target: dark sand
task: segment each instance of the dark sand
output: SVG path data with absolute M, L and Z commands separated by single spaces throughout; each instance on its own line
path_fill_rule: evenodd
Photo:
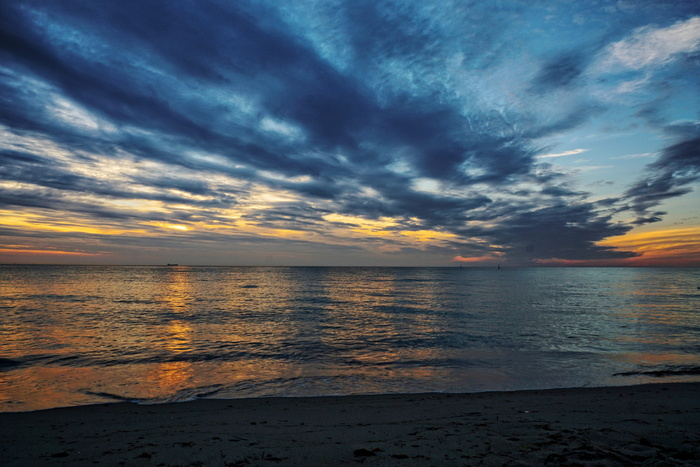
M 109 404 L 0 415 L 0 465 L 84 465 L 215 466 L 358 465 L 636 465 L 661 466 L 700 465 L 700 383 L 623 387 L 464 394 L 439 394 L 221 400 L 208 400 L 162 405 Z

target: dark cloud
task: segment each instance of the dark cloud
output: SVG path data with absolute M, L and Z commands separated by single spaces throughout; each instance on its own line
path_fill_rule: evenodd
M 500 222 L 495 228 L 467 230 L 466 234 L 477 235 L 489 238 L 494 244 L 503 245 L 503 251 L 513 260 L 531 260 L 536 258 L 574 260 L 616 259 L 634 257 L 638 254 L 622 251 L 618 251 L 613 248 L 596 245 L 596 242 L 611 236 L 621 235 L 630 230 L 630 226 L 613 223 L 610 217 L 599 215 L 590 203 L 573 205 L 561 204 L 549 207 L 513 213 L 506 221 Z
M 3 43 L 2 56 L 6 59 L 25 67 L 59 88 L 69 96 L 103 115 L 120 122 L 131 122 L 138 121 L 141 126 L 176 129 L 181 132 L 202 136 L 207 135 L 185 117 L 173 111 L 161 101 L 134 84 L 134 80 L 126 75 L 117 64 L 107 64 L 79 55 L 82 48 L 75 50 L 62 50 L 40 31 L 28 16 L 24 5 L 12 5 L 4 4 L 2 19 L 0 26 L 0 43 Z M 63 12 L 50 12 L 61 17 Z M 71 12 L 83 10 L 77 8 Z M 88 44 L 77 44 L 82 47 Z
M 209 186 L 205 181 L 165 176 L 148 177 L 144 176 L 136 176 L 131 179 L 137 183 L 143 185 L 157 188 L 170 189 L 186 192 L 192 194 L 206 196 L 217 195 L 215 191 L 211 190 Z
M 273 209 L 264 210 L 243 216 L 244 219 L 255 221 L 258 226 L 276 229 L 296 230 L 310 232 L 322 232 L 323 215 L 333 213 L 330 210 L 318 209 L 299 203 L 277 206 Z
M 663 216 L 667 214 L 667 212 L 662 211 L 658 211 L 646 217 L 640 217 L 631 222 L 631 224 L 638 225 L 642 225 L 652 223 L 659 222 L 663 220 Z
M 45 156 L 17 151 L 0 150 L 0 180 L 8 180 L 32 186 L 30 199 L 26 199 L 27 193 L 18 196 L 10 192 L 0 197 L 4 205 L 41 206 L 54 209 L 63 209 L 67 207 L 61 200 L 64 192 L 79 192 L 119 199 L 147 199 L 175 203 L 183 203 L 205 207 L 234 204 L 234 198 L 227 193 L 219 193 L 209 190 L 204 182 L 169 178 L 146 179 L 141 176 L 140 181 L 148 183 L 150 187 L 174 189 L 190 193 L 210 196 L 210 199 L 194 199 L 162 191 L 147 193 L 138 190 L 122 187 L 111 180 L 101 180 L 72 173 L 68 167 L 52 158 Z
M 514 138 L 468 132 L 466 120 L 456 108 L 406 96 L 380 105 L 371 93 L 350 76 L 340 74 L 291 37 L 239 11 L 217 8 L 191 16 L 156 2 L 147 2 L 149 7 L 132 5 L 135 11 L 120 6 L 118 11 L 93 7 L 64 6 L 53 14 L 98 34 L 111 46 L 142 41 L 169 63 L 174 62 L 185 76 L 208 80 L 213 71 L 205 68 L 219 68 L 233 87 L 240 84 L 263 105 L 268 114 L 290 121 L 302 128 L 315 150 L 332 151 L 342 147 L 354 163 L 382 165 L 388 163 L 392 147 L 412 147 L 416 168 L 424 175 L 442 178 L 459 178 L 461 164 L 468 163 L 484 171 L 474 181 L 499 181 L 506 177 L 527 172 L 533 150 Z M 217 109 L 186 107 L 179 96 L 168 94 L 168 87 L 157 89 L 142 75 L 126 76 L 111 63 L 80 55 L 81 49 L 58 52 L 56 45 L 44 37 L 24 12 L 11 11 L 14 20 L 6 32 L 12 40 L 4 52 L 14 60 L 20 62 L 93 111 L 123 125 L 128 124 L 189 138 L 191 144 L 225 154 L 235 160 L 262 169 L 274 169 L 290 175 L 307 174 L 333 176 L 338 169 L 335 164 L 317 161 L 312 165 L 304 158 L 294 156 L 303 148 L 286 145 L 259 134 L 244 136 L 250 130 L 231 132 L 231 128 L 218 128 L 214 123 L 222 117 Z M 144 141 L 120 140 L 129 149 L 142 154 L 151 149 L 139 150 Z M 369 151 L 358 149 L 365 141 L 378 141 L 377 150 Z M 99 29 L 95 26 L 102 18 L 110 18 L 109 26 Z M 169 162 L 184 162 L 173 154 L 163 154 Z M 172 24 L 185 24 L 185 30 L 173 29 Z
M 5 149 L 0 151 L 0 161 L 2 161 L 2 166 L 6 167 L 12 164 L 45 164 L 46 160 L 39 156 L 28 152 Z
M 605 110 L 602 103 L 580 97 L 548 116 L 539 115 L 537 104 L 551 92 L 571 90 L 583 82 L 583 74 L 602 46 L 588 39 L 569 52 L 543 52 L 544 63 L 524 85 L 521 105 L 502 104 L 508 87 L 445 72 L 447 62 L 473 73 L 521 56 L 519 18 L 528 11 L 517 3 L 495 7 L 472 4 L 460 9 L 425 8 L 421 3 L 347 1 L 325 18 L 338 36 L 327 42 L 339 55 L 320 49 L 311 33 L 302 34 L 277 4 L 205 1 L 195 5 L 156 0 L 99 3 L 75 0 L 58 2 L 0 2 L 0 123 L 17 141 L 1 151 L 0 179 L 24 183 L 25 190 L 0 194 L 2 205 L 70 211 L 87 216 L 140 220 L 224 220 L 218 210 L 237 207 L 254 190 L 283 190 L 294 202 L 259 203 L 242 218 L 264 228 L 307 231 L 322 234 L 325 214 L 336 213 L 368 219 L 393 218 L 396 230 L 432 229 L 468 237 L 483 236 L 517 258 L 598 259 L 630 256 L 594 243 L 628 230 L 594 209 L 613 205 L 585 203 L 586 194 L 577 190 L 561 172 L 534 159 L 543 149 L 539 140 L 579 126 Z M 657 221 L 663 214 L 646 212 L 665 199 L 686 193 L 697 176 L 697 138 L 668 149 L 644 181 L 630 188 L 624 197 L 639 217 L 637 224 Z M 173 170 L 107 178 L 76 170 L 74 164 L 125 160 L 150 161 Z M 75 192 L 113 200 L 149 200 L 192 207 L 158 214 L 108 208 L 96 201 L 71 199 Z M 65 153 L 60 159 L 26 142 L 47 141 Z M 212 181 L 221 174 L 243 182 L 227 189 Z M 637 111 L 648 120 L 666 102 L 662 100 Z M 440 185 L 441 190 L 420 190 L 421 178 Z M 200 233 L 202 241 L 222 240 L 223 236 Z M 476 221 L 497 225 L 492 229 L 470 227 Z M 476 250 L 456 240 L 453 246 Z
M 626 203 L 626 208 L 631 209 L 641 217 L 636 222 L 642 219 L 653 219 L 660 217 L 661 213 L 654 213 L 652 217 L 646 216 L 648 211 L 668 199 L 684 195 L 692 191 L 690 185 L 700 179 L 700 132 L 695 125 L 690 132 L 688 128 L 679 129 L 674 127 L 673 132 L 685 135 L 687 139 L 667 147 L 663 150 L 661 155 L 657 160 L 646 167 L 645 176 L 629 188 L 623 195 L 623 199 Z M 689 132 L 695 133 L 692 137 Z
M 594 117 L 603 113 L 606 109 L 599 104 L 586 102 L 578 105 L 561 117 L 537 127 L 526 133 L 527 137 L 535 139 L 559 133 L 576 128 L 589 121 Z
M 559 198 L 564 198 L 574 196 L 584 196 L 588 193 L 578 191 L 574 191 L 567 187 L 563 186 L 549 186 L 542 189 L 540 193 L 542 194 L 551 196 Z
M 56 162 L 51 159 L 32 154 L 14 151 L 0 151 L 0 157 L 3 161 L 0 171 L 0 179 L 15 181 L 21 183 L 28 183 L 49 188 L 82 191 L 81 185 L 85 183 L 94 184 L 93 180 L 78 176 L 62 170 L 61 164 Z
M 268 147 L 252 142 L 245 135 L 235 134 L 211 124 L 221 119 L 221 110 L 192 107 L 168 85 L 160 87 L 140 69 L 118 61 L 128 58 L 117 55 L 113 60 L 83 54 L 86 44 L 79 44 L 73 49 L 59 50 L 60 46 L 50 41 L 26 11 L 3 4 L 4 57 L 29 69 L 93 112 L 116 123 L 188 138 L 188 143 L 222 152 L 231 157 L 261 168 L 280 168 L 301 173 L 309 172 L 307 163 L 280 156 L 275 145 Z M 251 74 L 264 74 L 275 93 L 265 96 L 279 106 L 278 98 L 287 95 L 296 96 L 295 101 L 283 106 L 303 113 L 313 112 L 313 106 L 324 106 L 316 94 L 326 88 L 327 95 L 336 83 L 331 79 L 315 83 L 313 68 L 307 79 L 295 83 L 288 71 L 309 68 L 312 64 L 304 63 L 304 51 L 294 46 L 289 37 L 279 36 L 261 29 L 239 15 L 227 14 L 228 24 L 213 16 L 206 18 L 191 17 L 190 13 L 171 8 L 163 2 L 147 2 L 148 8 L 132 5 L 136 11 L 125 8 L 97 8 L 91 4 L 79 5 L 71 2 L 50 7 L 59 9 L 49 13 L 79 29 L 84 28 L 98 36 L 108 49 L 117 54 L 122 44 L 142 40 L 149 41 L 139 50 L 162 52 L 158 58 L 183 66 L 190 62 L 184 56 L 201 57 L 201 65 L 179 70 L 188 78 L 201 76 L 203 66 L 213 67 L 212 57 L 206 55 L 207 48 L 197 48 L 197 41 L 190 42 L 191 35 L 183 34 L 178 25 L 193 25 L 199 19 L 201 28 L 195 36 L 204 41 L 203 34 L 228 53 L 223 65 L 236 79 Z M 129 134 L 117 142 L 137 152 L 144 141 Z M 53 130 L 39 125 L 31 115 L 20 115 L 8 123 L 27 121 L 30 129 Z M 319 115 L 319 132 L 328 131 L 328 115 Z M 171 28 L 152 28 L 152 20 L 157 24 L 170 24 Z M 220 24 L 221 28 L 208 28 L 206 20 Z M 164 157 L 177 164 L 178 159 L 173 153 Z M 303 90 L 301 97 L 292 92 L 291 86 Z M 220 34 L 219 30 L 232 31 L 232 36 Z M 101 28 L 100 19 L 110 20 Z M 351 98 L 346 102 L 350 108 L 355 100 Z M 241 61 L 249 67 L 241 71 Z M 282 55 L 286 60 L 274 61 Z M 20 112 L 27 106 L 17 106 Z M 315 99 L 316 103 L 306 102 Z
M 562 54 L 547 61 L 539 71 L 533 82 L 533 89 L 538 92 L 543 92 L 552 90 L 558 88 L 570 86 L 575 84 L 577 79 L 585 69 L 588 64 L 588 56 L 579 51 Z

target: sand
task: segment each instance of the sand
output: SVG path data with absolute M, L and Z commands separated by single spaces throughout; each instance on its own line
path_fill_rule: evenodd
M 358 465 L 642 465 L 655 466 L 700 465 L 700 382 L 604 388 L 589 388 L 465 394 L 441 394 L 211 400 L 159 405 L 119 403 L 56 409 L 33 412 L 0 414 L 0 462 L 4 465 L 82 465 L 217 466 Z

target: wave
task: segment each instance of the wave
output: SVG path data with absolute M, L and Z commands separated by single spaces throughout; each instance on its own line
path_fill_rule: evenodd
M 161 301 L 155 300 L 151 300 L 131 299 L 114 299 L 113 301 L 114 303 L 133 304 L 145 304 L 149 305 L 158 303 Z
M 79 391 L 84 394 L 94 396 L 125 402 L 131 402 L 145 405 L 152 404 L 161 404 L 173 402 L 184 402 L 193 400 L 204 397 L 210 396 L 220 392 L 224 385 L 220 384 L 197 387 L 189 387 L 181 389 L 171 394 L 150 398 L 143 398 L 126 396 L 105 392 L 98 392 L 87 390 Z
M 103 297 L 92 295 L 55 294 L 46 293 L 48 294 L 34 294 L 21 297 L 16 297 L 15 300 L 32 301 L 37 301 L 49 300 L 59 302 L 63 302 L 80 303 L 101 300 Z
M 613 376 L 640 376 L 663 377 L 675 376 L 694 375 L 700 375 L 700 366 L 687 366 L 681 365 L 679 366 L 667 367 L 663 368 L 647 370 L 614 373 Z
M 0 371 L 5 370 L 7 370 L 15 368 L 21 365 L 21 362 L 15 360 L 3 358 L 0 358 Z

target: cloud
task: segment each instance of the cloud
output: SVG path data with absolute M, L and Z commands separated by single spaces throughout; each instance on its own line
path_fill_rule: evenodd
M 475 256 L 465 257 L 458 255 L 452 259 L 453 262 L 464 263 L 478 263 L 491 262 L 491 263 L 499 261 L 499 256 L 487 256 L 489 255 L 481 256 Z
M 8 204 L 40 206 L 39 199 L 43 199 L 45 207 L 55 208 L 75 203 L 69 200 L 71 193 L 85 193 L 95 197 L 104 197 L 125 200 L 133 199 L 161 201 L 171 203 L 180 203 L 203 207 L 209 207 L 225 203 L 232 204 L 235 198 L 226 193 L 221 193 L 210 190 L 205 182 L 159 176 L 154 178 L 136 177 L 133 184 L 117 184 L 114 179 L 101 179 L 76 173 L 73 169 L 53 158 L 36 154 L 9 150 L 0 150 L 0 180 L 10 181 L 14 184 L 16 193 L 9 192 L 0 197 L 1 203 Z M 139 183 L 148 185 L 149 189 L 145 191 Z M 198 199 L 182 193 L 200 195 Z
M 0 2 L 0 105 L 2 206 L 26 215 L 33 208 L 105 222 L 117 218 L 131 231 L 185 224 L 189 230 L 169 234 L 173 244 L 186 239 L 196 245 L 235 241 L 254 243 L 250 238 L 308 234 L 308 239 L 290 238 L 299 252 L 324 239 L 340 248 L 344 225 L 327 221 L 329 213 L 367 221 L 392 220 L 366 243 L 400 252 L 437 252 L 447 258 L 471 252 L 480 257 L 504 251 L 524 261 L 537 257 L 578 258 L 618 258 L 622 254 L 595 242 L 626 230 L 599 211 L 576 186 L 572 178 L 542 160 L 583 153 L 586 148 L 542 155 L 554 138 L 604 113 L 607 104 L 590 97 L 587 71 L 599 55 L 603 41 L 598 35 L 533 46 L 515 41 L 533 26 L 544 32 L 549 26 L 569 35 L 566 25 L 543 24 L 515 1 L 495 11 L 489 6 L 426 5 L 420 2 L 339 2 L 325 5 L 210 1 L 200 8 L 159 0 L 99 4 L 88 2 Z M 689 50 L 695 22 L 687 21 L 665 29 L 642 29 L 604 52 L 618 64 L 661 63 Z M 430 232 L 431 243 L 410 248 L 400 232 Z M 643 62 L 643 51 L 650 44 L 663 43 L 666 51 Z M 118 241 L 146 245 L 150 241 L 133 234 Z M 345 232 L 350 245 L 358 238 Z M 475 237 L 488 243 L 474 245 Z M 684 44 L 671 47 L 672 39 Z
M 659 222 L 663 220 L 663 216 L 667 214 L 667 212 L 661 211 L 657 211 L 646 217 L 640 217 L 630 223 L 637 225 L 642 225 L 652 223 Z
M 700 179 L 700 125 L 681 124 L 669 126 L 667 133 L 682 135 L 681 140 L 663 149 L 658 159 L 646 166 L 644 175 L 639 180 L 626 190 L 621 199 L 624 204 L 623 209 L 632 211 L 639 216 L 633 223 L 638 225 L 660 221 L 665 212 L 656 212 L 649 214 L 650 210 L 669 199 L 687 194 L 693 190 L 691 185 Z
M 540 69 L 538 74 L 533 81 L 533 89 L 538 92 L 550 91 L 553 89 L 565 87 L 573 85 L 578 77 L 583 73 L 588 63 L 588 59 L 589 55 L 577 51 L 564 54 L 556 57 L 546 62 Z
M 667 28 L 657 28 L 646 26 L 637 29 L 628 37 L 620 41 L 612 43 L 605 49 L 597 66 L 602 70 L 611 71 L 628 69 L 633 70 L 639 70 L 645 68 L 659 66 L 670 62 L 680 55 L 695 52 L 700 48 L 700 17 L 696 16 L 684 21 L 679 21 Z
M 579 154 L 590 150 L 588 149 L 573 149 L 575 150 L 564 151 L 566 152 L 548 154 L 535 156 L 535 158 L 539 159 L 550 158 L 555 158 Z
M 696 227 L 665 229 L 633 233 L 624 236 L 607 239 L 602 244 L 640 253 L 637 257 L 626 260 L 623 264 L 634 266 L 642 266 L 695 267 L 700 257 L 700 228 Z
M 502 245 L 501 251 L 513 262 L 526 262 L 539 258 L 555 258 L 571 260 L 585 260 L 630 258 L 637 254 L 618 250 L 611 247 L 601 246 L 596 243 L 610 236 L 622 235 L 630 230 L 630 226 L 614 223 L 609 215 L 600 215 L 592 203 L 571 204 L 558 203 L 552 206 L 519 211 L 513 209 L 502 222 L 496 222 L 494 226 L 485 228 L 467 229 L 463 233 L 490 239 L 491 244 Z
M 645 153 L 639 153 L 631 154 L 620 156 L 615 156 L 610 159 L 617 159 L 624 160 L 635 159 L 653 157 L 655 154 L 651 152 L 647 152 Z

